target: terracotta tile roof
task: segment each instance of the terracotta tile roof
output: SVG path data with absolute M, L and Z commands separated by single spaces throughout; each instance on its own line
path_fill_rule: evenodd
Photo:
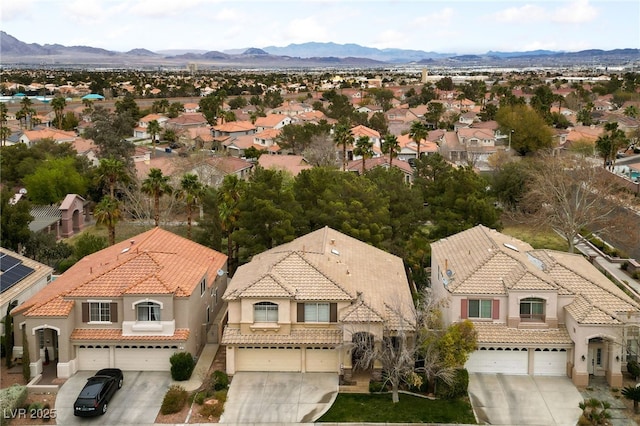
M 213 127 L 217 131 L 225 133 L 232 133 L 239 132 L 256 131 L 256 126 L 249 121 L 235 121 L 233 122 L 229 122 L 219 125 Z
M 227 300 L 238 300 L 243 292 L 257 283 L 266 284 L 260 280 L 267 276 L 275 277 L 278 283 L 282 283 L 295 294 L 295 300 L 310 301 L 355 301 L 360 293 L 363 302 L 379 315 L 385 315 L 386 310 L 385 306 L 399 306 L 407 319 L 412 317 L 413 304 L 402 260 L 397 257 L 330 228 L 325 227 L 298 238 L 290 242 L 266 251 L 253 257 L 251 262 L 238 268 L 223 298 Z M 274 288 L 273 291 L 283 291 Z
M 372 323 L 376 322 L 380 323 L 384 321 L 383 316 L 375 311 L 369 306 L 362 301 L 360 302 L 349 306 L 345 311 L 341 313 L 341 322 L 348 323 L 352 322 L 357 323 L 363 323 L 361 322 Z
M 561 325 L 558 329 L 553 328 L 547 329 L 526 329 L 510 328 L 505 325 L 501 324 L 474 322 L 474 326 L 478 334 L 477 342 L 479 347 L 486 346 L 496 346 L 519 345 L 529 346 L 552 345 L 561 345 L 572 346 L 573 343 L 565 327 Z
M 269 169 L 284 170 L 290 173 L 294 176 L 296 176 L 303 170 L 307 170 L 313 167 L 305 160 L 303 156 L 297 155 L 262 155 L 258 160 L 258 164 L 265 169 Z
M 276 345 L 302 344 L 309 345 L 338 345 L 342 343 L 342 338 L 343 332 L 339 329 L 292 329 L 290 334 L 280 334 L 255 332 L 251 334 L 242 335 L 239 329 L 235 328 L 226 327 L 221 341 L 221 345 L 267 345 L 271 346 Z
M 75 133 L 70 131 L 66 131 L 60 130 L 53 128 L 47 128 L 43 129 L 24 131 L 25 136 L 31 141 L 35 141 L 45 139 L 52 139 L 57 142 L 73 142 L 77 137 Z
M 367 136 L 373 139 L 380 139 L 380 134 L 379 132 L 375 130 L 362 125 L 358 125 L 350 129 L 353 136 L 357 139 L 359 137 L 363 136 Z
M 183 342 L 187 340 L 190 333 L 190 329 L 176 329 L 172 336 L 123 336 L 122 329 L 89 329 L 75 328 L 70 336 L 70 341 L 110 341 L 138 341 L 155 342 L 160 341 L 164 342 L 171 341 Z
M 290 117 L 286 115 L 278 114 L 270 114 L 265 117 L 257 117 L 255 124 L 256 127 L 266 127 L 270 128 L 280 124 L 283 120 L 290 119 Z
M 125 294 L 172 294 L 176 297 L 188 297 L 199 285 L 201 278 L 206 276 L 209 281 L 214 280 L 218 270 L 226 267 L 227 256 L 221 253 L 159 228 L 155 228 L 125 241 L 85 257 L 49 285 L 15 309 L 27 316 L 67 316 L 73 307 L 74 298 L 107 297 L 120 297 Z
M 481 225 L 446 238 L 432 244 L 433 255 L 442 271 L 452 271 L 451 279 L 447 287 L 448 291 L 455 294 L 494 295 L 507 295 L 509 290 L 522 290 L 555 291 L 559 295 L 580 296 L 584 300 L 574 301 L 575 305 L 570 310 L 579 322 L 592 323 L 615 323 L 617 316 L 623 313 L 640 310 L 640 305 L 603 275 L 581 255 L 547 250 L 535 250 L 528 244 Z M 596 312 L 601 312 L 609 316 L 607 320 Z

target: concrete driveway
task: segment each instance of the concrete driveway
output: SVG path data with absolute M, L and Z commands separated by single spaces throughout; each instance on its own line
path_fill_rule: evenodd
M 469 379 L 469 393 L 472 405 L 480 423 L 484 422 L 494 425 L 558 425 L 575 426 L 581 414 L 578 404 L 584 400 L 569 378 L 565 377 L 489 374 L 471 373 Z
M 338 374 L 332 373 L 239 372 L 234 375 L 229 389 L 224 411 L 219 423 L 311 423 L 319 417 L 331 407 L 338 393 Z
M 116 392 L 108 405 L 107 413 L 102 416 L 86 418 L 74 416 L 73 405 L 80 391 L 88 378 L 96 373 L 92 371 L 80 371 L 66 381 L 58 391 L 55 405 L 58 425 L 85 425 L 89 423 L 108 426 L 151 424 L 155 422 L 155 418 L 160 409 L 163 398 L 172 380 L 169 372 L 145 372 L 125 371 L 123 387 Z

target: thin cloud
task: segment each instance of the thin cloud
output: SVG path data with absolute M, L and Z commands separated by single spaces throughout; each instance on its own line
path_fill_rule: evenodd
M 556 9 L 553 14 L 552 19 L 554 22 L 563 23 L 568 23 L 572 24 L 590 22 L 598 18 L 598 10 L 594 7 L 590 5 L 588 0 L 576 0 L 563 7 Z
M 436 23 L 440 26 L 445 25 L 450 25 L 453 21 L 455 14 L 454 10 L 451 8 L 443 8 L 445 9 L 428 14 L 417 17 L 412 21 L 412 25 L 421 26 Z
M 523 6 L 507 8 L 492 15 L 497 22 L 508 23 L 522 23 L 534 21 L 539 21 L 548 19 L 548 15 L 543 8 L 528 4 Z
M 1 13 L 2 20 L 6 22 L 19 19 L 27 18 L 32 15 L 35 10 L 35 0 L 23 0 L 19 2 L 17 1 L 4 1 L 2 4 L 2 15 Z

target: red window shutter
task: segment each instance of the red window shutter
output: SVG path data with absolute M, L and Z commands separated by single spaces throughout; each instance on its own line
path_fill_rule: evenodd
M 500 300 L 496 299 L 493 300 L 492 319 L 499 319 L 500 312 L 499 311 L 500 304 Z
M 82 322 L 89 322 L 89 303 L 84 302 L 83 304 L 82 302 Z
M 304 322 L 304 303 L 297 303 L 297 322 Z
M 468 300 L 466 299 L 462 299 L 461 302 L 461 318 L 463 319 L 467 319 L 468 317 Z
M 330 303 L 330 322 L 334 323 L 337 322 L 337 304 L 335 303 Z

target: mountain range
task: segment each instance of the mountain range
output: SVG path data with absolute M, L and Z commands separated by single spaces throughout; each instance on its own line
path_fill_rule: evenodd
M 456 67 L 483 66 L 524 67 L 591 65 L 624 65 L 640 61 L 640 49 L 590 50 L 575 52 L 562 52 L 543 50 L 523 52 L 501 52 L 489 51 L 485 54 L 463 55 L 394 48 L 380 49 L 353 44 L 321 43 L 313 42 L 287 45 L 283 47 L 271 46 L 260 48 L 229 49 L 224 51 L 178 50 L 154 52 L 140 47 L 125 53 L 87 46 L 65 46 L 58 44 L 25 43 L 0 30 L 0 42 L 3 66 L 60 66 L 64 67 L 93 66 L 132 68 L 159 67 L 184 67 L 190 63 L 197 63 L 201 68 L 212 67 L 299 68 L 308 67 L 369 67 L 402 66 L 406 65 Z

